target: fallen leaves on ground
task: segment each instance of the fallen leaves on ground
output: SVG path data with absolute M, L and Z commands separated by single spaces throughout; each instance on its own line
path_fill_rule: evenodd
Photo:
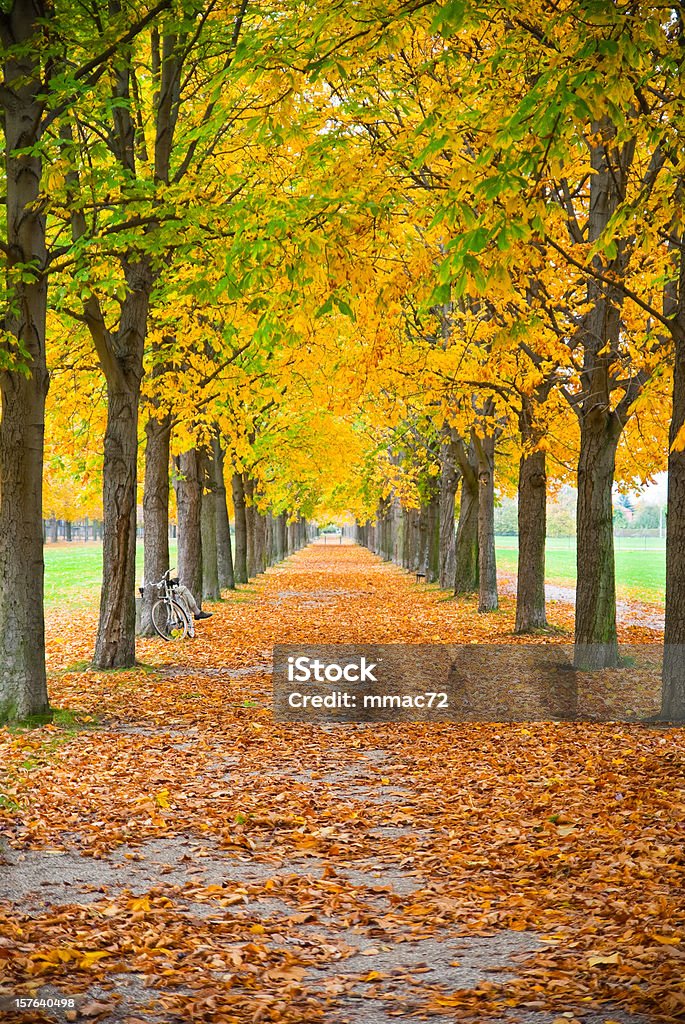
M 153 638 L 140 642 L 139 669 L 99 674 L 84 667 L 93 645 L 93 615 L 53 617 L 49 643 L 53 703 L 71 711 L 67 721 L 30 731 L 1 732 L 4 798 L 0 814 L 10 856 L 69 851 L 102 864 L 105 882 L 75 885 L 74 902 L 51 903 L 48 892 L 30 894 L 25 904 L 0 903 L 0 995 L 40 993 L 45 985 L 84 996 L 71 1019 L 108 1020 L 118 1002 L 128 1005 L 127 1020 L 146 1020 L 150 1004 L 160 1020 L 312 1022 L 331 1019 L 358 981 L 388 1014 L 412 1012 L 475 1020 L 515 1010 L 548 1010 L 567 1022 L 585 1007 L 648 1013 L 653 1020 L 674 1020 L 685 1011 L 682 882 L 682 732 L 612 724 L 373 724 L 328 728 L 272 721 L 270 659 L 274 643 L 513 642 L 511 600 L 494 616 L 477 616 L 473 602 L 453 602 L 358 547 L 310 547 L 220 604 L 194 640 L 172 645 Z M 421 972 L 397 976 L 373 963 L 385 951 L 428 937 L 496 936 L 505 930 L 537 935 L 539 950 L 518 959 L 514 975 L 451 991 L 422 982 Z M 237 864 L 245 877 L 206 882 L 203 864 Z M 149 859 L 154 842 L 175 843 L 185 851 L 176 864 Z M 344 965 L 356 949 L 351 936 L 363 937 L 366 960 L 353 976 Z M 556 626 L 569 630 L 570 610 L 555 609 Z M 15 1017 L 24 1021 L 52 1019 L 40 1010 Z M 115 882 L 139 877 L 141 892 Z M 391 876 L 408 880 L 405 892 L 388 881 Z

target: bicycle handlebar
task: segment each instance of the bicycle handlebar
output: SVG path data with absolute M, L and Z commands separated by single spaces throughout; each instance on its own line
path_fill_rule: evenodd
M 161 580 L 153 585 L 158 588 L 162 587 L 165 583 L 170 582 L 171 572 L 172 574 L 172 570 L 170 567 L 164 574 Z

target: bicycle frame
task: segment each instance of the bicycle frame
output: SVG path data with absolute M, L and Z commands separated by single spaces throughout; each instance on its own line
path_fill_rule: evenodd
M 188 635 L 193 638 L 195 634 L 194 619 L 193 614 L 187 606 L 185 601 L 178 591 L 177 585 L 171 582 L 171 576 L 172 570 L 170 567 L 158 583 L 153 585 L 162 591 L 162 596 L 164 600 L 173 600 L 182 608 L 186 615 L 188 627 Z

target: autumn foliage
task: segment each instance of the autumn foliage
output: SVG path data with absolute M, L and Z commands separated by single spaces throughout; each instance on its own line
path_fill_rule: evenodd
M 3 992 L 44 992 L 47 984 L 84 998 L 79 1019 L 107 1020 L 120 1005 L 128 1022 L 146 1018 L 147 1003 L 163 1016 L 216 1022 L 356 1020 L 348 997 L 361 984 L 367 1006 L 468 1021 L 539 1009 L 579 1021 L 590 1006 L 607 1022 L 627 1012 L 648 1014 L 650 1020 L 675 1020 L 682 1012 L 681 809 L 672 785 L 683 765 L 680 734 L 642 726 L 558 724 L 362 725 L 338 728 L 276 724 L 271 718 L 268 657 L 274 642 L 423 642 L 444 640 L 513 642 L 513 602 L 508 598 L 496 623 L 453 604 L 357 547 L 315 545 L 267 573 L 257 584 L 217 607 L 198 638 L 172 650 L 159 639 L 142 642 L 143 667 L 127 672 L 98 674 L 77 664 L 92 643 L 93 617 L 54 616 L 48 645 L 56 702 L 71 711 L 70 722 L 4 736 L 3 757 L 7 780 L 2 815 L 10 864 L 41 849 L 56 860 L 64 850 L 84 864 L 70 885 L 32 892 L 3 919 Z M 490 937 L 513 935 L 533 943 L 512 965 L 457 988 L 399 967 L 405 957 L 421 960 L 422 941 L 466 943 L 461 957 L 481 956 Z M 138 977 L 144 981 L 143 1003 L 134 1003 L 130 987 Z M 570 620 L 562 609 L 555 619 L 560 628 Z

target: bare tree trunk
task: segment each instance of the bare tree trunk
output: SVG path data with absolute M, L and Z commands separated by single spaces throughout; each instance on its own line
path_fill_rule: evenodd
M 588 309 L 581 326 L 583 345 L 583 394 L 577 410 L 580 424 L 580 449 L 578 466 L 577 543 L 577 577 L 574 663 L 577 668 L 590 670 L 616 666 L 618 662 L 615 597 L 612 490 L 614 477 L 616 449 L 629 408 L 628 391 L 612 411 L 612 363 L 619 348 L 623 294 L 618 285 L 608 288 L 594 280 L 589 280 L 587 287 Z M 619 203 L 632 158 L 631 142 L 623 146 L 617 161 L 615 148 L 616 131 L 608 116 L 591 127 L 599 142 L 591 148 L 590 198 L 587 235 L 590 244 L 600 238 Z M 610 273 L 617 283 L 621 281 L 629 258 L 624 243 L 619 243 L 616 257 L 611 263 Z M 602 270 L 601 259 L 598 255 L 593 262 Z
M 43 107 L 39 48 L 43 21 L 51 13 L 42 1 L 16 0 L 2 17 L 1 29 L 3 48 L 23 43 L 22 53 L 4 60 L 4 92 L 0 98 L 4 111 L 7 251 L 10 272 L 4 322 L 3 356 L 25 365 L 0 373 L 1 416 L 0 421 L 0 570 L 0 720 L 17 720 L 49 712 L 44 654 L 42 481 L 45 400 L 48 388 L 45 345 L 47 297 L 45 215 L 37 201 L 41 188 L 42 162 L 35 147 L 40 138 Z M 33 146 L 30 154 L 16 152 Z
M 668 484 L 668 509 L 666 539 L 666 598 L 661 718 L 668 721 L 685 722 L 685 448 L 676 445 L 676 440 L 685 428 L 685 254 L 683 247 L 685 236 L 681 232 L 678 256 L 678 272 L 676 281 L 667 289 L 663 311 L 671 317 L 671 328 L 675 346 L 672 411 L 669 438 Z M 683 191 L 682 183 L 677 194 Z
M 478 552 L 479 598 L 478 611 L 482 613 L 496 610 L 498 606 L 497 577 L 496 570 L 494 520 L 494 472 L 495 436 L 490 434 L 477 440 L 479 497 L 478 502 Z
M 266 516 L 260 512 L 255 505 L 254 512 L 254 558 L 255 574 L 260 574 L 266 571 L 267 564 L 267 527 Z
M 473 594 L 479 587 L 479 553 L 478 549 L 479 491 L 476 455 L 471 445 L 467 454 L 462 443 L 459 447 L 459 460 L 462 476 L 460 506 L 456 542 L 456 559 L 455 594 Z
M 440 525 L 440 496 L 439 491 L 436 487 L 431 493 L 426 507 L 427 529 L 427 547 L 425 571 L 426 575 L 426 582 L 437 582 L 439 575 L 440 545 L 440 537 L 439 533 Z
M 207 455 L 203 453 L 200 460 L 200 469 L 203 486 L 201 505 L 201 538 L 202 560 L 202 591 L 203 599 L 210 601 L 217 601 L 221 599 L 218 573 L 216 495 L 214 488 L 214 478 L 215 470 Z
M 216 503 L 216 528 L 217 560 L 219 583 L 221 589 L 235 589 L 235 584 L 230 527 L 227 504 L 227 498 L 224 474 L 224 454 L 218 434 L 213 437 L 213 452 L 214 484 Z
M 254 578 L 257 573 L 256 557 L 257 553 L 256 520 L 256 509 L 254 503 L 254 482 L 247 474 L 243 474 L 245 501 L 245 506 L 247 549 L 247 574 L 249 579 Z
M 685 722 L 685 448 L 674 448 L 674 442 L 685 425 L 685 327 L 676 336 L 673 389 L 673 410 L 669 439 L 668 486 L 668 509 L 666 539 L 666 604 L 661 717 L 668 721 Z M 685 265 L 685 256 L 679 257 Z
M 153 284 L 153 276 L 149 259 L 124 262 L 126 290 L 116 331 L 110 333 L 105 325 L 99 303 L 94 297 L 84 304 L 85 315 L 107 383 L 108 404 L 103 467 L 103 585 L 93 666 L 100 669 L 134 666 L 135 662 L 135 577 L 138 417 L 149 300 Z
M 169 475 L 171 417 L 167 414 L 161 420 L 152 415 L 146 425 L 145 477 L 143 502 L 144 520 L 144 588 L 142 601 L 140 634 L 148 636 L 155 634 L 152 622 L 152 607 L 161 592 L 155 587 L 169 567 Z
M 130 667 L 135 664 L 135 584 L 138 410 L 140 389 L 138 379 L 119 380 L 119 386 L 108 383 L 107 423 L 104 446 L 103 491 L 104 530 L 103 537 L 103 578 L 98 629 L 94 657 L 94 666 L 99 669 Z
M 178 572 L 181 583 L 189 589 L 198 605 L 202 605 L 202 540 L 201 527 L 202 481 L 197 449 L 192 449 L 178 456 L 175 485 L 178 514 Z
M 280 562 L 288 555 L 288 542 L 287 517 L 287 513 L 282 513 L 278 516 L 277 523 L 277 538 L 278 552 L 277 557 Z
M 29 716 L 48 713 L 48 705 L 44 653 L 43 587 L 43 546 L 41 501 L 44 410 L 47 379 L 36 360 L 29 376 L 6 372 L 0 376 L 0 391 L 2 395 L 2 418 L 0 422 L 0 470 L 2 474 L 0 493 L 0 570 L 2 581 L 0 589 L 0 720 L 21 720 Z
M 602 411 L 581 418 L 581 438 L 578 471 L 577 536 L 577 569 L 575 647 L 574 659 L 576 667 L 589 670 L 618 665 L 618 648 L 616 626 L 616 614 L 612 495 L 616 450 L 621 430 L 614 417 Z
M 248 582 L 247 561 L 247 523 L 243 473 L 234 473 L 232 479 L 232 491 L 235 520 L 235 552 L 234 571 L 236 584 L 244 584 Z
M 266 532 L 266 560 L 267 566 L 272 566 L 277 559 L 276 554 L 276 521 L 270 511 L 266 516 L 265 520 Z
M 518 556 L 517 595 L 515 629 L 516 633 L 527 633 L 547 627 L 545 596 L 546 489 L 546 457 L 544 451 L 532 450 L 539 440 L 533 421 L 533 411 L 529 401 L 524 397 L 519 423 L 523 448 L 519 469 L 518 492 Z
M 456 542 L 455 519 L 455 501 L 460 475 L 456 459 L 456 445 L 449 427 L 443 430 L 443 440 L 441 448 L 440 511 L 439 534 L 439 584 L 441 588 L 453 591 L 456 577 Z

